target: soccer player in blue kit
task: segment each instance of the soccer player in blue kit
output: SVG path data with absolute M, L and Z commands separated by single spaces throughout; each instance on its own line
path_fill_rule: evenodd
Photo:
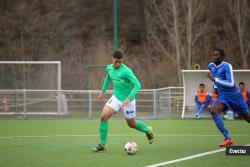
M 214 82 L 214 86 L 217 88 L 218 96 L 214 103 L 213 103 L 211 111 L 210 111 L 213 119 L 218 129 L 222 134 L 225 138 L 224 141 L 219 144 L 220 147 L 224 147 L 228 145 L 232 145 L 234 141 L 230 138 L 229 133 L 225 127 L 223 121 L 222 117 L 220 116 L 220 112 L 226 110 L 230 107 L 234 110 L 232 111 L 237 111 L 249 124 L 250 122 L 250 113 L 249 113 L 247 105 L 239 89 L 235 86 L 234 81 L 234 79 L 232 69 L 232 65 L 224 61 L 225 54 L 224 50 L 219 49 L 215 49 L 213 53 L 213 63 L 208 64 L 208 69 L 209 69 L 211 73 L 207 74 L 207 77 L 213 81 Z

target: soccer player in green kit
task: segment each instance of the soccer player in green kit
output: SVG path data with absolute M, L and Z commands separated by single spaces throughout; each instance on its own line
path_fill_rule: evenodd
M 98 95 L 98 100 L 102 100 L 103 96 L 112 80 L 113 86 L 113 94 L 107 102 L 102 110 L 100 126 L 99 130 L 100 134 L 100 144 L 90 150 L 96 152 L 102 151 L 106 151 L 107 149 L 106 145 L 108 129 L 108 120 L 117 112 L 122 109 L 124 113 L 126 121 L 129 127 L 145 133 L 148 139 L 149 144 L 153 144 L 153 139 L 154 137 L 152 131 L 152 127 L 147 126 L 143 121 L 135 119 L 136 113 L 136 106 L 135 95 L 137 94 L 141 87 L 140 83 L 132 71 L 129 67 L 122 63 L 123 53 L 119 51 L 115 51 L 113 54 L 113 64 L 108 65 L 106 68 L 106 76 L 102 88 L 102 92 Z

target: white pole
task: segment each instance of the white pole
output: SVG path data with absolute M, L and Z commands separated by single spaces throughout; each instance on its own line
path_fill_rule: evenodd
M 156 105 L 156 90 L 154 90 L 153 93 L 153 109 L 154 107 L 153 115 L 153 119 L 156 119 L 156 114 L 157 110 Z
M 61 90 L 61 62 L 58 62 L 58 90 Z
M 0 64 L 55 64 L 62 63 L 60 61 L 0 61 Z
M 186 71 L 182 70 L 183 86 L 183 101 L 182 114 L 181 118 L 184 118 L 185 110 L 185 104 L 186 106 L 185 101 L 185 90 L 186 86 L 185 83 L 185 79 L 184 72 Z
M 171 90 L 170 88 L 168 94 L 169 92 L 169 113 L 171 113 Z
M 61 108 L 61 62 L 58 62 L 58 84 L 57 89 L 58 93 L 57 91 L 58 99 L 58 106 L 57 110 L 58 114 L 59 115 L 61 111 L 60 112 Z
M 24 88 L 23 91 L 23 112 L 24 116 L 23 114 L 25 120 L 26 118 L 26 109 L 27 111 L 26 104 L 26 96 L 27 98 L 26 94 L 26 90 Z
M 88 110 L 89 114 L 88 112 L 89 115 L 89 119 L 93 118 L 92 117 L 92 95 L 90 91 L 89 93 L 89 100 L 88 98 L 89 102 L 89 106 Z

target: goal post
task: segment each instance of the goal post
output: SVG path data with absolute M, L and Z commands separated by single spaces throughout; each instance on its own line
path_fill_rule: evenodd
M 183 105 L 182 114 L 182 118 L 194 118 L 195 114 L 195 106 L 194 95 L 197 90 L 200 83 L 204 83 L 206 87 L 207 92 L 210 93 L 213 85 L 213 83 L 210 79 L 206 78 L 206 74 L 209 73 L 209 70 L 182 70 L 182 74 L 184 91 Z M 246 87 L 250 89 L 250 70 L 233 70 L 234 79 L 235 81 L 235 85 L 238 87 L 239 82 L 243 81 L 245 83 Z M 209 112 L 203 112 L 202 115 L 204 117 L 210 117 L 210 116 Z

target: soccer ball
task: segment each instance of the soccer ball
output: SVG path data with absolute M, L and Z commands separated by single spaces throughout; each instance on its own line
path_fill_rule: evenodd
M 126 143 L 124 148 L 126 153 L 130 155 L 132 155 L 136 154 L 138 150 L 138 146 L 135 142 L 131 141 L 130 141 Z

